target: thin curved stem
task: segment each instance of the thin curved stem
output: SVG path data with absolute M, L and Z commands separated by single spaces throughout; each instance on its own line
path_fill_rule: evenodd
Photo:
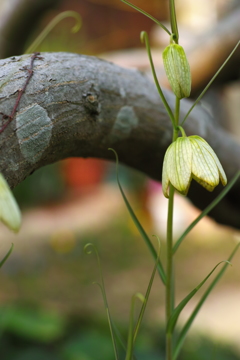
M 145 43 L 146 48 L 148 55 L 149 60 L 151 68 L 151 69 L 155 83 L 157 89 L 161 99 L 169 116 L 172 123 L 172 126 L 175 127 L 175 119 L 172 111 L 163 93 L 157 77 L 154 65 L 152 58 L 150 46 L 147 32 L 143 31 L 142 31 L 140 35 L 140 37 L 141 41 Z
M 64 11 L 66 12 L 62 12 L 55 17 L 53 19 L 44 29 L 38 36 L 30 46 L 26 49 L 25 54 L 31 53 L 35 51 L 41 43 L 50 32 L 59 22 L 68 17 L 73 17 L 76 21 L 76 25 L 72 28 L 72 32 L 75 33 L 81 28 L 82 21 L 80 16 L 77 12 L 73 11 Z
M 221 66 L 212 78 L 204 89 L 195 101 L 185 116 L 181 124 L 182 127 L 184 123 L 190 114 L 191 112 L 197 104 L 202 98 L 215 79 L 227 63 L 230 59 L 236 50 L 240 43 L 240 41 L 238 41 L 238 42 L 228 57 Z
M 170 35 L 171 35 L 171 33 L 164 25 L 151 15 L 135 5 L 131 3 L 126 0 L 120 0 L 124 3 L 128 5 L 137 11 L 141 13 L 149 18 L 153 21 L 158 25 Z

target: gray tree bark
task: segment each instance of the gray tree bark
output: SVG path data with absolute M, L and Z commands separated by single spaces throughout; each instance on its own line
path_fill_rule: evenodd
M 140 71 L 121 68 L 111 63 L 92 57 L 68 53 L 43 53 L 42 58 L 34 60 L 34 73 L 20 102 L 15 118 L 0 135 L 0 170 L 4 175 L 12 189 L 38 168 L 67 157 L 93 157 L 113 160 L 113 154 L 107 149 L 112 146 L 117 152 L 121 162 L 144 173 L 154 179 L 161 181 L 161 172 L 164 154 L 171 141 L 171 123 L 152 81 Z M 230 181 L 240 167 L 240 145 L 234 138 L 220 127 L 214 128 L 214 119 L 199 105 L 192 112 L 185 124 L 186 135 L 197 134 L 205 138 L 216 152 Z M 29 67 L 31 56 L 26 55 L 0 60 L 0 112 L 9 115 L 15 105 L 18 92 L 23 86 L 28 74 L 24 67 Z M 240 228 L 240 183 L 239 181 L 226 197 L 211 214 L 218 222 Z M 188 196 L 198 208 L 203 209 L 222 189 L 221 184 L 211 194 L 193 182 Z M 183 100 L 181 107 L 182 118 L 191 105 L 191 101 Z M 171 92 L 165 91 L 166 98 L 173 109 L 174 97 Z

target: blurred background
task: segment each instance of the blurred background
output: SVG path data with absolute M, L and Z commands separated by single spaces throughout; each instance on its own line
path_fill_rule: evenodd
M 95 255 L 85 255 L 83 246 L 90 242 L 94 243 L 100 255 L 111 313 L 126 338 L 131 297 L 136 292 L 145 293 L 154 265 L 150 254 L 128 215 L 115 180 L 115 165 L 102 160 L 71 158 L 38 170 L 15 189 L 14 193 L 23 213 L 23 225 L 18 235 L 13 235 L 0 223 L 0 258 L 4 257 L 13 242 L 15 249 L 0 271 L 0 352 L 2 360 L 80 360 L 113 359 L 113 353 L 102 296 L 98 288 L 91 283 L 99 280 L 99 271 Z M 149 65 L 145 50 L 140 43 L 139 35 L 142 30 L 148 31 L 153 49 L 153 54 L 159 76 L 164 86 L 169 87 L 162 70 L 161 50 L 168 44 L 168 38 L 152 21 L 128 7 L 119 0 L 42 0 L 33 2 L 28 0 L 0 0 L 0 52 L 2 57 L 21 54 L 55 15 L 66 10 L 76 10 L 82 17 L 82 28 L 77 34 L 71 34 L 74 19 L 66 19 L 57 25 L 40 46 L 39 51 L 65 51 L 97 56 L 126 67 L 134 67 L 149 73 Z M 228 270 L 202 309 L 193 326 L 180 359 L 240 359 L 239 331 L 240 327 L 239 301 L 240 297 L 240 255 L 237 254 Z M 239 0 L 176 0 L 181 42 L 189 55 L 193 78 L 193 98 L 197 96 L 213 74 L 224 49 L 230 53 L 232 37 L 222 43 L 215 31 L 223 23 L 232 26 L 231 15 L 240 11 Z M 205 217 L 187 237 L 176 255 L 176 296 L 178 302 L 201 281 L 219 261 L 227 259 L 240 236 L 236 230 L 216 224 L 213 220 Z M 137 215 L 148 233 L 158 235 L 162 242 L 162 256 L 164 261 L 166 217 L 167 202 L 161 191 L 161 185 L 128 168 L 120 166 L 121 182 Z M 218 119 L 220 124 L 228 129 L 239 139 L 240 133 L 239 121 L 240 101 L 239 64 L 233 62 L 206 95 L 202 104 Z M 137 344 L 136 354 L 141 359 L 164 359 L 164 338 L 161 334 L 164 324 L 164 290 L 157 274 Z M 174 237 L 178 238 L 186 227 L 199 213 L 187 200 L 176 196 Z M 135 4 L 168 25 L 168 0 L 135 0 Z M 182 313 L 179 324 L 186 320 L 203 292 L 199 292 Z M 198 56 L 199 44 L 206 45 L 212 39 L 213 46 Z

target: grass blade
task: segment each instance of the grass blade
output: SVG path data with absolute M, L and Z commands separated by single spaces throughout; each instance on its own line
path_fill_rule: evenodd
M 228 263 L 225 264 L 213 280 L 205 292 L 190 316 L 180 333 L 177 340 L 176 345 L 174 350 L 173 359 L 176 360 L 185 339 L 187 333 L 195 318 L 206 299 L 222 276 L 226 270 L 229 263 L 232 259 L 234 256 L 240 245 L 240 243 L 238 243 L 231 254 L 228 259 Z
M 141 309 L 136 326 L 134 331 L 134 335 L 133 342 L 135 342 L 140 326 L 142 321 L 147 304 L 152 286 L 156 271 L 158 263 L 158 261 L 160 257 L 160 241 L 158 237 L 157 238 L 157 239 L 159 243 L 159 249 L 156 261 L 152 273 L 148 286 L 145 296 L 145 299 L 142 305 Z
M 114 328 L 115 335 L 117 338 L 119 342 L 119 343 L 125 351 L 126 353 L 127 351 L 127 347 L 125 343 L 125 341 L 122 336 L 118 329 L 113 320 L 112 319 L 113 330 Z M 133 353 L 133 360 L 137 360 L 136 356 Z
M 136 299 L 138 299 L 144 303 L 146 301 L 143 295 L 139 293 L 137 293 L 132 296 L 130 315 L 129 326 L 128 332 L 128 336 L 127 351 L 125 360 L 132 360 L 133 356 L 134 337 L 134 315 L 135 303 Z
M 99 255 L 97 249 L 92 243 L 89 243 L 85 245 L 84 250 L 86 254 L 90 255 L 92 252 L 91 248 L 93 249 L 97 257 L 99 271 L 100 279 L 100 283 L 98 282 L 94 282 L 94 284 L 98 285 L 100 288 L 102 295 L 107 316 L 113 346 L 115 358 L 117 360 L 119 360 L 115 335 L 115 333 L 113 329 L 113 324 L 109 308 L 106 294 L 104 281 L 103 277 L 101 264 Z
M 240 172 L 239 170 L 229 183 L 223 190 L 205 209 L 188 227 L 176 242 L 173 248 L 173 254 L 175 253 L 183 240 L 186 236 L 202 218 L 205 216 L 219 203 L 231 189 L 240 176 Z
M 189 115 L 193 109 L 202 98 L 215 79 L 227 63 L 230 59 L 236 50 L 240 43 L 240 41 L 239 40 L 237 44 L 234 48 L 228 57 L 221 66 L 209 82 L 197 99 L 196 99 L 194 103 L 185 116 L 181 124 L 182 127 L 184 123 Z
M 204 284 L 211 275 L 215 270 L 221 263 L 225 262 L 230 265 L 229 261 L 222 261 L 218 263 L 204 279 L 201 283 L 188 294 L 179 304 L 174 310 L 168 322 L 167 327 L 167 333 L 172 334 L 174 329 L 178 318 L 181 312 L 186 305 L 190 300 L 196 293 Z
M 131 217 L 137 228 L 154 258 L 156 262 L 157 258 L 157 254 L 156 251 L 151 242 L 149 238 L 138 219 L 135 214 L 128 201 L 122 188 L 119 180 L 118 171 L 118 156 L 115 150 L 110 148 L 108 149 L 112 151 L 113 151 L 115 155 L 116 159 L 116 172 L 117 182 L 124 201 Z M 158 264 L 157 266 L 158 272 L 161 278 L 164 285 L 166 284 L 166 275 L 164 270 L 160 259 L 158 259 Z

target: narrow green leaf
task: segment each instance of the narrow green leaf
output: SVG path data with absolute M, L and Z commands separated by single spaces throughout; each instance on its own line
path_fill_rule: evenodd
M 151 242 L 149 238 L 138 219 L 135 214 L 128 201 L 122 188 L 119 180 L 118 171 L 118 156 L 115 150 L 111 148 L 108 149 L 112 151 L 113 151 L 115 155 L 116 159 L 116 176 L 118 185 L 124 201 L 131 217 L 136 226 L 138 230 L 145 242 L 156 262 L 157 258 L 157 254 L 156 251 Z M 158 263 L 157 268 L 160 276 L 162 280 L 163 284 L 166 284 L 166 276 L 160 259 L 158 259 Z
M 164 30 L 170 35 L 171 35 L 171 32 L 161 23 L 151 15 L 135 5 L 125 0 L 120 0 L 124 3 L 128 5 L 137 11 L 141 13 L 146 16 L 152 20 Z
M 119 360 L 116 341 L 115 334 L 113 327 L 113 323 L 112 321 L 110 312 L 107 299 L 104 281 L 101 264 L 99 255 L 96 246 L 91 243 L 89 243 L 84 246 L 84 250 L 87 255 L 93 254 L 92 253 L 92 249 L 93 249 L 96 255 L 98 264 L 100 280 L 100 284 L 99 282 L 94 282 L 94 284 L 98 285 L 101 291 L 107 316 L 110 332 L 114 351 L 115 359 Z
M 127 347 L 125 343 L 125 341 L 122 336 L 118 329 L 113 320 L 112 319 L 113 330 L 114 328 L 115 335 L 117 338 L 119 342 L 119 343 L 125 351 L 126 353 L 127 351 Z M 136 356 L 133 353 L 133 360 L 137 360 Z
M 201 283 L 186 296 L 179 304 L 174 310 L 168 322 L 167 327 L 167 333 L 172 334 L 174 329 L 178 318 L 181 312 L 186 305 L 190 300 L 203 285 L 211 275 L 214 271 L 221 263 L 225 262 L 230 265 L 229 261 L 222 261 L 218 263 L 204 279 Z
M 0 264 L 0 268 L 1 268 L 8 258 L 12 252 L 14 247 L 14 244 L 12 243 L 11 247 L 5 256 L 1 261 Z
M 228 57 L 221 66 L 209 82 L 197 99 L 196 99 L 194 103 L 185 116 L 181 124 L 182 127 L 184 123 L 189 115 L 193 109 L 202 98 L 215 79 L 227 63 L 230 59 L 236 50 L 240 43 L 240 41 L 239 40 L 237 44 L 235 47 Z
M 73 17 L 76 21 L 76 25 L 72 28 L 72 32 L 75 33 L 81 28 L 82 21 L 80 15 L 75 11 L 64 11 L 59 14 L 53 18 L 53 19 L 44 29 L 27 49 L 24 54 L 28 54 L 34 52 L 50 32 L 59 22 L 68 17 Z
M 205 292 L 195 308 L 181 331 L 176 342 L 176 345 L 174 350 L 173 359 L 176 360 L 180 351 L 186 336 L 186 335 L 194 320 L 203 304 L 219 280 L 220 280 L 227 268 L 227 267 L 234 256 L 240 245 L 240 243 L 238 243 L 229 257 L 227 262 L 226 263 L 218 273 L 209 286 Z
M 145 300 L 142 305 L 141 309 L 136 326 L 134 331 L 134 335 L 133 342 L 135 343 L 140 326 L 142 321 L 147 304 L 152 286 L 156 271 L 158 263 L 160 256 L 160 241 L 158 237 L 156 236 L 157 239 L 159 243 L 159 249 L 156 261 L 155 260 L 155 265 L 153 269 L 152 273 L 147 289 L 145 296 Z
M 102 294 L 104 305 L 107 315 L 108 322 L 112 340 L 114 350 L 115 358 L 115 359 L 119 359 L 117 348 L 116 340 L 118 340 L 123 349 L 127 352 L 127 346 L 112 318 L 110 312 L 108 304 L 104 281 L 102 271 L 100 260 L 98 252 L 96 248 L 92 243 L 89 243 L 85 245 L 84 250 L 87 255 L 93 254 L 92 253 L 92 249 L 93 249 L 97 257 L 98 264 L 100 277 L 100 283 L 98 282 L 93 282 L 93 284 L 98 285 Z M 138 359 L 136 357 L 133 353 L 133 359 L 136 360 Z
M 138 299 L 144 303 L 146 301 L 143 295 L 139 293 L 137 293 L 132 296 L 131 306 L 130 315 L 130 317 L 128 331 L 128 336 L 127 351 L 125 360 L 132 360 L 133 356 L 134 337 L 134 314 L 135 304 L 135 300 Z
M 143 31 L 142 31 L 140 35 L 141 42 L 144 43 L 147 51 L 151 69 L 155 83 L 157 89 L 161 99 L 169 116 L 173 126 L 175 129 L 175 119 L 172 111 L 162 91 L 160 84 L 159 84 L 155 69 L 154 64 L 152 59 L 151 50 L 150 46 L 147 32 Z
M 176 252 L 181 243 L 187 235 L 201 219 L 209 213 L 225 196 L 231 189 L 236 182 L 240 176 L 240 172 L 239 170 L 229 183 L 216 198 L 216 199 L 213 200 L 201 213 L 188 227 L 176 242 L 173 248 L 173 254 Z

